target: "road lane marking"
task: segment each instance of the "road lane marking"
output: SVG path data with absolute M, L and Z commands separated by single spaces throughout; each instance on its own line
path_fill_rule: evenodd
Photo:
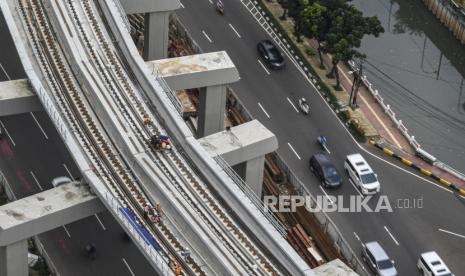
M 125 259 L 126 258 L 122 258 L 123 263 L 124 263 L 128 270 L 131 274 L 133 276 L 135 276 L 135 273 L 134 273 L 129 265 Z
M 5 132 L 9 138 L 13 146 L 16 146 L 15 142 L 9 132 L 6 128 L 2 121 L 0 119 L 0 124 L 2 128 Z
M 66 233 L 69 237 L 70 239 L 71 237 L 70 233 L 64 224 L 63 226 L 62 226 Z
M 287 100 L 291 105 L 298 114 L 299 112 L 299 111 L 291 100 L 287 97 L 286 98 Z
M 211 0 L 209 0 L 210 4 L 213 4 L 213 1 Z
M 72 180 L 74 180 L 74 178 L 70 171 L 66 165 L 67 164 L 62 163 L 64 164 L 62 164 L 65 169 Z
M 301 160 L 301 158 L 289 142 L 287 143 L 291 150 L 292 150 L 299 160 Z
M 180 4 L 181 8 L 185 8 L 185 7 L 180 0 Z
M 341 120 L 336 113 L 331 107 L 322 94 L 318 92 L 316 86 L 298 64 L 292 55 L 288 53 L 286 49 L 280 43 L 277 44 L 294 65 L 301 74 L 306 81 L 312 86 L 317 94 L 325 104 L 330 111 L 336 119 L 346 132 L 346 133 L 358 148 L 374 158 L 399 170 L 409 175 L 410 175 L 439 188 L 447 192 L 452 193 L 454 192 L 442 186 L 415 173 L 409 171 L 377 155 L 372 153 L 362 146 L 352 135 L 350 131 Z M 251 11 L 247 8 L 246 4 L 242 3 L 245 7 L 254 18 L 256 21 L 269 36 L 273 39 L 273 36 L 271 36 L 264 26 L 258 22 L 258 20 Z
M 48 137 L 44 130 L 33 113 L 34 112 L 30 112 L 31 115 L 38 126 L 45 137 L 47 140 L 48 138 Z
M 465 235 L 458 234 L 450 231 L 439 228 L 438 230 L 442 232 L 450 234 L 458 237 L 463 238 L 465 239 Z
M 324 189 L 320 184 L 319 186 L 320 188 L 325 195 L 328 200 L 333 204 L 335 204 L 333 200 L 332 200 Z
M 232 29 L 239 38 L 241 38 L 241 36 L 231 23 L 229 23 L 230 28 Z
M 30 171 L 30 173 L 34 180 L 37 185 L 42 192 L 43 190 L 43 189 L 38 180 L 33 172 L 34 171 Z
M 398 242 L 392 234 L 385 225 L 384 228 L 389 235 L 396 244 L 398 247 L 399 245 L 399 243 Z
M 265 71 L 267 75 L 270 75 L 270 73 L 261 61 L 259 59 L 257 60 L 258 62 Z
M 97 214 L 94 215 L 95 217 L 98 221 L 104 231 L 106 230 L 106 228 Z
M 202 32 L 203 34 L 209 42 L 210 43 L 212 43 L 212 40 L 211 39 L 203 29 Z
M 356 239 L 360 242 L 361 242 L 361 240 L 357 234 L 358 233 L 354 232 L 353 233 Z
M 270 116 L 261 104 L 259 101 L 258 104 L 261 109 L 264 113 L 270 120 L 271 117 Z
M 9 81 L 10 79 L 11 81 L 11 79 L 7 72 L 3 66 L 1 62 L 0 65 L 0 66 L 3 72 Z
M 364 197 L 364 196 L 360 191 L 355 185 L 350 177 L 348 177 L 348 179 L 351 184 L 357 192 L 363 199 Z

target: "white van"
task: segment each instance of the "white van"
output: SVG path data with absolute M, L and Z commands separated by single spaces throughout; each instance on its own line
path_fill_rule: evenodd
M 432 251 L 421 254 L 420 258 L 419 258 L 417 266 L 421 273 L 421 275 L 434 276 L 454 276 L 450 271 L 442 260 L 436 252 Z
M 361 154 L 353 154 L 347 156 L 344 165 L 345 170 L 354 184 L 357 186 L 364 195 L 375 194 L 380 191 L 380 184 L 378 181 L 377 176 L 373 171 Z

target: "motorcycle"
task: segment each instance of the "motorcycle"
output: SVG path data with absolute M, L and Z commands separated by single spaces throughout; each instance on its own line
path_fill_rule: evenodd
M 321 135 L 317 137 L 317 141 L 318 143 L 321 147 L 321 148 L 330 154 L 330 152 L 327 146 L 327 141 L 325 136 Z
M 299 104 L 299 109 L 306 115 L 310 114 L 309 113 L 310 108 L 305 98 L 300 98 L 298 102 Z
M 217 0 L 219 1 L 216 1 L 215 6 L 217 10 L 219 13 L 224 14 L 224 5 L 221 0 Z
M 94 244 L 92 243 L 89 244 L 85 246 L 85 250 L 87 254 L 87 256 L 91 259 L 95 259 L 97 256 L 96 248 Z

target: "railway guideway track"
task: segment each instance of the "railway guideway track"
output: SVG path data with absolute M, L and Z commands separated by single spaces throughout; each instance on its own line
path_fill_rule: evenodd
M 247 238 L 226 214 L 220 206 L 207 192 L 198 179 L 185 165 L 175 151 L 170 152 L 168 158 L 161 154 L 157 154 L 153 151 L 153 160 L 169 179 L 169 181 L 196 212 L 208 225 L 228 248 L 233 255 L 249 268 L 248 274 L 254 274 L 254 261 L 258 267 L 263 266 L 262 272 L 266 274 L 274 272 L 272 268 L 263 255 L 258 252 Z M 87 48 L 91 56 L 96 57 L 98 70 L 105 80 L 115 102 L 135 133 L 137 133 L 140 141 L 147 144 L 151 135 L 160 133 L 161 126 L 153 124 L 145 125 L 141 122 L 149 112 L 142 99 L 138 98 L 134 92 L 133 87 L 128 81 L 129 77 L 124 73 L 118 59 L 114 54 L 105 38 L 93 13 L 90 1 L 82 1 L 83 8 L 90 26 L 92 26 L 91 32 L 104 53 L 96 53 L 89 43 Z M 82 21 L 77 14 L 72 1 L 68 1 L 69 6 L 72 11 L 75 22 L 78 26 L 82 26 Z M 111 65 L 111 74 L 106 73 L 104 61 Z M 81 34 L 87 42 L 89 38 L 84 29 L 80 28 Z M 245 246 L 247 251 L 243 252 L 234 247 L 241 247 Z M 252 254 L 252 258 L 246 259 L 246 253 Z M 169 169 L 176 166 L 177 170 Z M 241 244 L 234 243 L 237 239 Z M 113 76 L 114 82 L 110 81 Z
M 133 176 L 117 152 L 108 141 L 103 132 L 95 122 L 90 108 L 86 102 L 82 100 L 78 90 L 78 86 L 72 76 L 69 66 L 65 63 L 62 54 L 49 25 L 41 2 L 36 0 L 19 0 L 18 4 L 19 10 L 23 18 L 23 23 L 30 39 L 34 53 L 38 57 L 39 64 L 52 91 L 78 140 L 88 157 L 96 173 L 105 183 L 110 191 L 117 199 L 122 207 L 134 210 L 139 222 L 155 236 L 154 230 L 143 220 L 139 213 L 147 199 L 137 186 Z M 168 265 L 169 258 L 173 258 L 183 265 L 184 271 L 193 274 L 203 275 L 193 261 L 191 267 L 187 266 L 179 256 L 171 255 L 169 250 L 174 251 L 171 246 L 162 246 L 165 261 Z M 128 193 L 133 201 L 128 200 Z M 193 271 L 192 267 L 198 270 Z
M 48 55 L 44 52 L 40 53 L 42 64 L 55 93 L 66 113 L 70 122 L 72 122 L 73 129 L 81 131 L 74 131 L 81 137 L 80 141 L 93 161 L 95 167 L 101 176 L 105 177 L 112 191 L 125 206 L 136 207 L 126 199 L 125 193 L 129 192 L 139 205 L 139 212 L 142 206 L 147 200 L 135 183 L 134 178 L 128 169 L 123 166 L 123 160 L 119 160 L 118 154 L 114 154 L 115 149 L 107 144 L 104 138 L 88 111 L 89 107 L 81 99 L 77 92 L 76 85 L 72 80 L 68 69 L 63 62 L 54 39 L 52 35 L 40 3 L 34 0 L 28 2 L 20 0 L 20 6 L 24 16 L 29 20 L 26 24 L 34 42 L 35 49 L 41 50 L 40 44 L 50 50 Z M 157 163 L 172 180 L 177 183 L 176 187 L 192 205 L 199 205 L 187 195 L 196 192 L 197 198 L 206 203 L 223 221 L 223 228 L 225 224 L 235 235 L 240 237 L 240 241 L 246 244 L 248 250 L 254 251 L 251 244 L 225 214 L 224 210 L 208 195 L 196 177 L 183 163 L 176 151 L 172 151 L 167 159 L 163 160 L 163 156 L 158 154 Z M 125 100 L 132 99 L 131 107 L 137 106 L 139 116 L 147 114 L 144 110 L 140 100 L 136 98 L 127 80 L 127 76 L 124 76 L 120 66 L 115 66 L 115 73 L 125 89 L 126 96 Z M 147 144 L 147 135 L 158 131 L 157 127 L 145 128 L 139 124 L 137 129 L 137 121 L 132 118 L 132 125 L 139 133 L 140 137 L 144 137 Z M 115 57 L 104 40 L 101 41 L 107 58 L 114 64 L 118 64 Z M 40 32 L 34 32 L 31 22 L 38 22 Z M 80 121 L 74 119 L 72 114 L 78 113 L 81 119 Z M 53 80 L 57 76 L 61 76 L 61 83 Z M 177 166 L 177 170 L 170 170 L 168 165 Z M 263 257 L 259 257 L 261 264 L 267 264 Z M 118 182 L 124 184 L 125 191 L 118 186 Z M 32 15 L 36 16 L 39 20 L 35 21 L 30 20 Z M 184 185 L 186 180 L 183 176 L 189 179 L 190 185 Z M 23 11 L 26 5 L 30 8 L 28 13 Z M 53 62 L 55 66 L 53 71 L 49 62 Z M 106 159 L 106 167 L 100 161 Z M 64 93 L 61 89 L 66 89 L 70 94 Z M 202 215 L 200 209 L 196 208 L 197 212 Z M 88 131 L 83 131 L 85 125 Z M 104 80 L 109 81 L 108 75 Z M 91 12 L 87 5 L 87 12 Z M 98 37 L 103 40 L 103 35 Z M 38 35 L 42 38 L 37 40 Z M 128 117 L 129 112 L 125 112 Z M 83 2 L 89 4 L 89 1 Z M 131 110 L 136 114 L 135 110 Z

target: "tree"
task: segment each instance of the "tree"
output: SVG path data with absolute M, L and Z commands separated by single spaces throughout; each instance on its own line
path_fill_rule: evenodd
M 281 6 L 283 9 L 283 13 L 279 18 L 279 19 L 284 20 L 288 19 L 287 18 L 287 15 L 289 7 L 289 0 L 278 0 L 278 2 Z
M 318 53 L 320 61 L 320 67 L 323 68 L 322 45 L 321 43 L 325 41 L 326 34 L 329 26 L 326 22 L 327 14 L 326 16 L 327 11 L 326 7 L 317 2 L 313 1 L 304 0 L 303 9 L 300 14 L 300 19 L 299 23 L 300 25 L 298 29 L 301 35 L 310 38 L 314 38 L 318 43 Z
M 340 82 L 337 65 L 341 61 L 347 61 L 362 54 L 355 50 L 360 47 L 361 41 L 365 34 L 377 36 L 384 31 L 379 20 L 375 17 L 363 17 L 363 13 L 357 9 L 354 5 L 349 5 L 347 0 L 320 0 L 318 1 L 304 0 L 304 7 L 300 14 L 300 33 L 307 37 L 316 39 L 318 43 L 318 52 L 320 59 L 320 66 L 323 67 L 323 62 L 322 53 L 328 53 L 332 55 L 332 67 L 329 75 L 336 78 L 336 88 L 340 90 Z

